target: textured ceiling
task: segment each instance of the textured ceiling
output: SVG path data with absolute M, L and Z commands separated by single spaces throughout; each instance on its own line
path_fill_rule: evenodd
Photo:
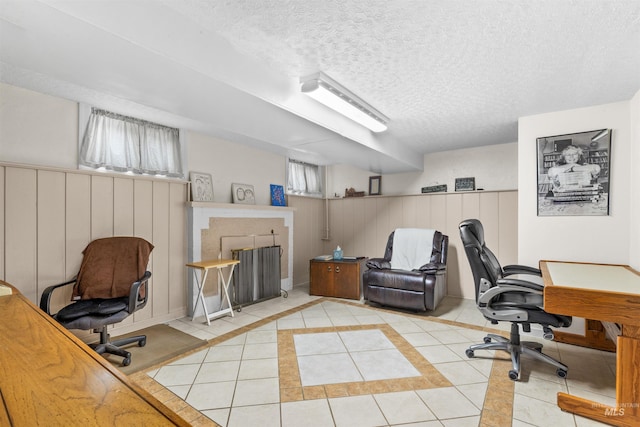
M 423 153 L 517 141 L 517 117 L 628 100 L 640 89 L 640 0 L 443 1 L 405 0 L 314 1 L 254 0 L 58 1 L 0 0 L 0 76 L 5 82 L 181 126 L 302 159 L 327 163 L 346 163 L 375 172 L 395 172 L 421 169 Z M 322 107 L 299 92 L 299 77 L 323 70 L 391 119 L 388 131 L 376 135 Z

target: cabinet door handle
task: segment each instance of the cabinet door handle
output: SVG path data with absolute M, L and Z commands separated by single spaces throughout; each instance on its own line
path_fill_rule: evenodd
M 336 273 L 339 273 L 340 271 L 340 267 L 338 266 L 336 266 Z
M 332 271 L 332 267 L 330 266 L 328 266 L 327 269 L 330 273 Z

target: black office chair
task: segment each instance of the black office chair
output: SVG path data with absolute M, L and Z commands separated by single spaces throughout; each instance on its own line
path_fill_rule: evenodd
M 123 357 L 122 366 L 128 366 L 131 362 L 131 353 L 119 347 L 137 342 L 140 347 L 146 345 L 146 336 L 142 335 L 110 342 L 107 326 L 120 322 L 133 313 L 146 305 L 148 297 L 148 283 L 151 273 L 146 270 L 150 254 L 154 246 L 142 238 L 130 237 L 111 237 L 92 241 L 85 249 L 82 262 L 78 275 L 72 280 L 46 288 L 41 297 L 40 308 L 52 316 L 67 329 L 92 330 L 100 335 L 100 342 L 90 345 L 100 354 L 108 353 Z M 57 289 L 74 283 L 72 302 L 54 314 L 50 314 L 52 293 Z
M 483 225 L 476 219 L 468 219 L 459 224 L 460 235 L 474 278 L 477 305 L 482 314 L 493 324 L 503 321 L 511 322 L 510 339 L 494 334 L 488 334 L 484 339 L 484 343 L 472 345 L 466 350 L 466 355 L 471 359 L 477 350 L 502 350 L 510 353 L 513 369 L 509 371 L 509 378 L 516 381 L 520 378 L 520 355 L 524 354 L 555 366 L 557 375 L 562 378 L 566 377 L 568 370 L 567 366 L 551 357 L 542 353 L 542 343 L 520 340 L 519 325 L 522 325 L 523 332 L 531 332 L 530 324 L 538 324 L 542 326 L 544 339 L 553 339 L 553 332 L 549 327 L 569 327 L 573 319 L 568 316 L 557 315 L 545 312 L 543 308 L 543 299 L 544 285 L 535 282 L 536 276 L 541 277 L 540 270 L 532 267 L 517 265 L 501 266 L 496 257 L 485 245 Z M 529 281 L 526 276 L 533 281 Z

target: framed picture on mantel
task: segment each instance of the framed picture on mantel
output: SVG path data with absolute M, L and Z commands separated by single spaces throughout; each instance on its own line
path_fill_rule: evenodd
M 286 206 L 286 201 L 284 193 L 284 189 L 282 185 L 270 184 L 271 202 L 272 206 Z
M 233 203 L 240 204 L 255 204 L 255 198 L 254 187 L 253 185 L 237 183 L 232 183 L 232 197 Z
M 199 172 L 190 172 L 190 176 L 191 194 L 192 200 L 198 202 L 213 202 L 213 187 L 212 178 L 211 174 Z

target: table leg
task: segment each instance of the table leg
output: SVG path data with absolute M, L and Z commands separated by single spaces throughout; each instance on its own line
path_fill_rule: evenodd
M 226 299 L 231 316 L 234 317 L 233 309 L 232 304 L 230 300 L 229 293 L 228 291 L 233 274 L 234 273 L 235 265 L 231 265 L 229 274 L 227 279 L 225 280 L 221 269 L 218 269 L 219 278 L 222 284 L 223 292 L 225 300 Z M 224 302 L 221 297 L 221 309 Z
M 202 269 L 201 272 L 201 278 L 202 279 L 198 280 L 198 275 L 196 270 L 194 270 L 194 275 L 198 289 L 198 296 L 194 304 L 192 317 L 192 321 L 193 321 L 198 303 L 198 301 L 201 301 L 205 315 L 206 320 L 208 325 L 210 325 L 210 321 L 208 312 L 206 306 L 203 292 L 204 284 L 206 283 L 206 279 L 208 274 L 208 269 Z
M 563 410 L 616 426 L 640 426 L 640 339 L 636 337 L 640 328 L 623 326 L 623 335 L 618 337 L 616 369 L 616 408 L 564 393 L 558 393 L 558 406 Z
M 221 301 L 220 309 L 217 311 L 212 313 L 208 313 L 205 306 L 205 313 L 207 320 L 207 324 L 210 325 L 210 320 L 219 317 L 223 315 L 229 314 L 234 317 L 233 309 L 231 303 L 228 292 L 228 288 L 230 284 L 233 272 L 234 265 L 232 265 L 231 270 L 229 276 L 227 280 L 225 280 L 221 270 L 225 266 L 219 267 L 221 266 L 216 267 L 218 271 L 218 283 L 221 284 L 221 293 L 220 297 Z M 229 308 L 222 309 L 225 299 L 227 302 Z M 204 306 L 204 297 L 202 297 L 203 304 Z M 199 294 L 202 295 L 202 290 Z

